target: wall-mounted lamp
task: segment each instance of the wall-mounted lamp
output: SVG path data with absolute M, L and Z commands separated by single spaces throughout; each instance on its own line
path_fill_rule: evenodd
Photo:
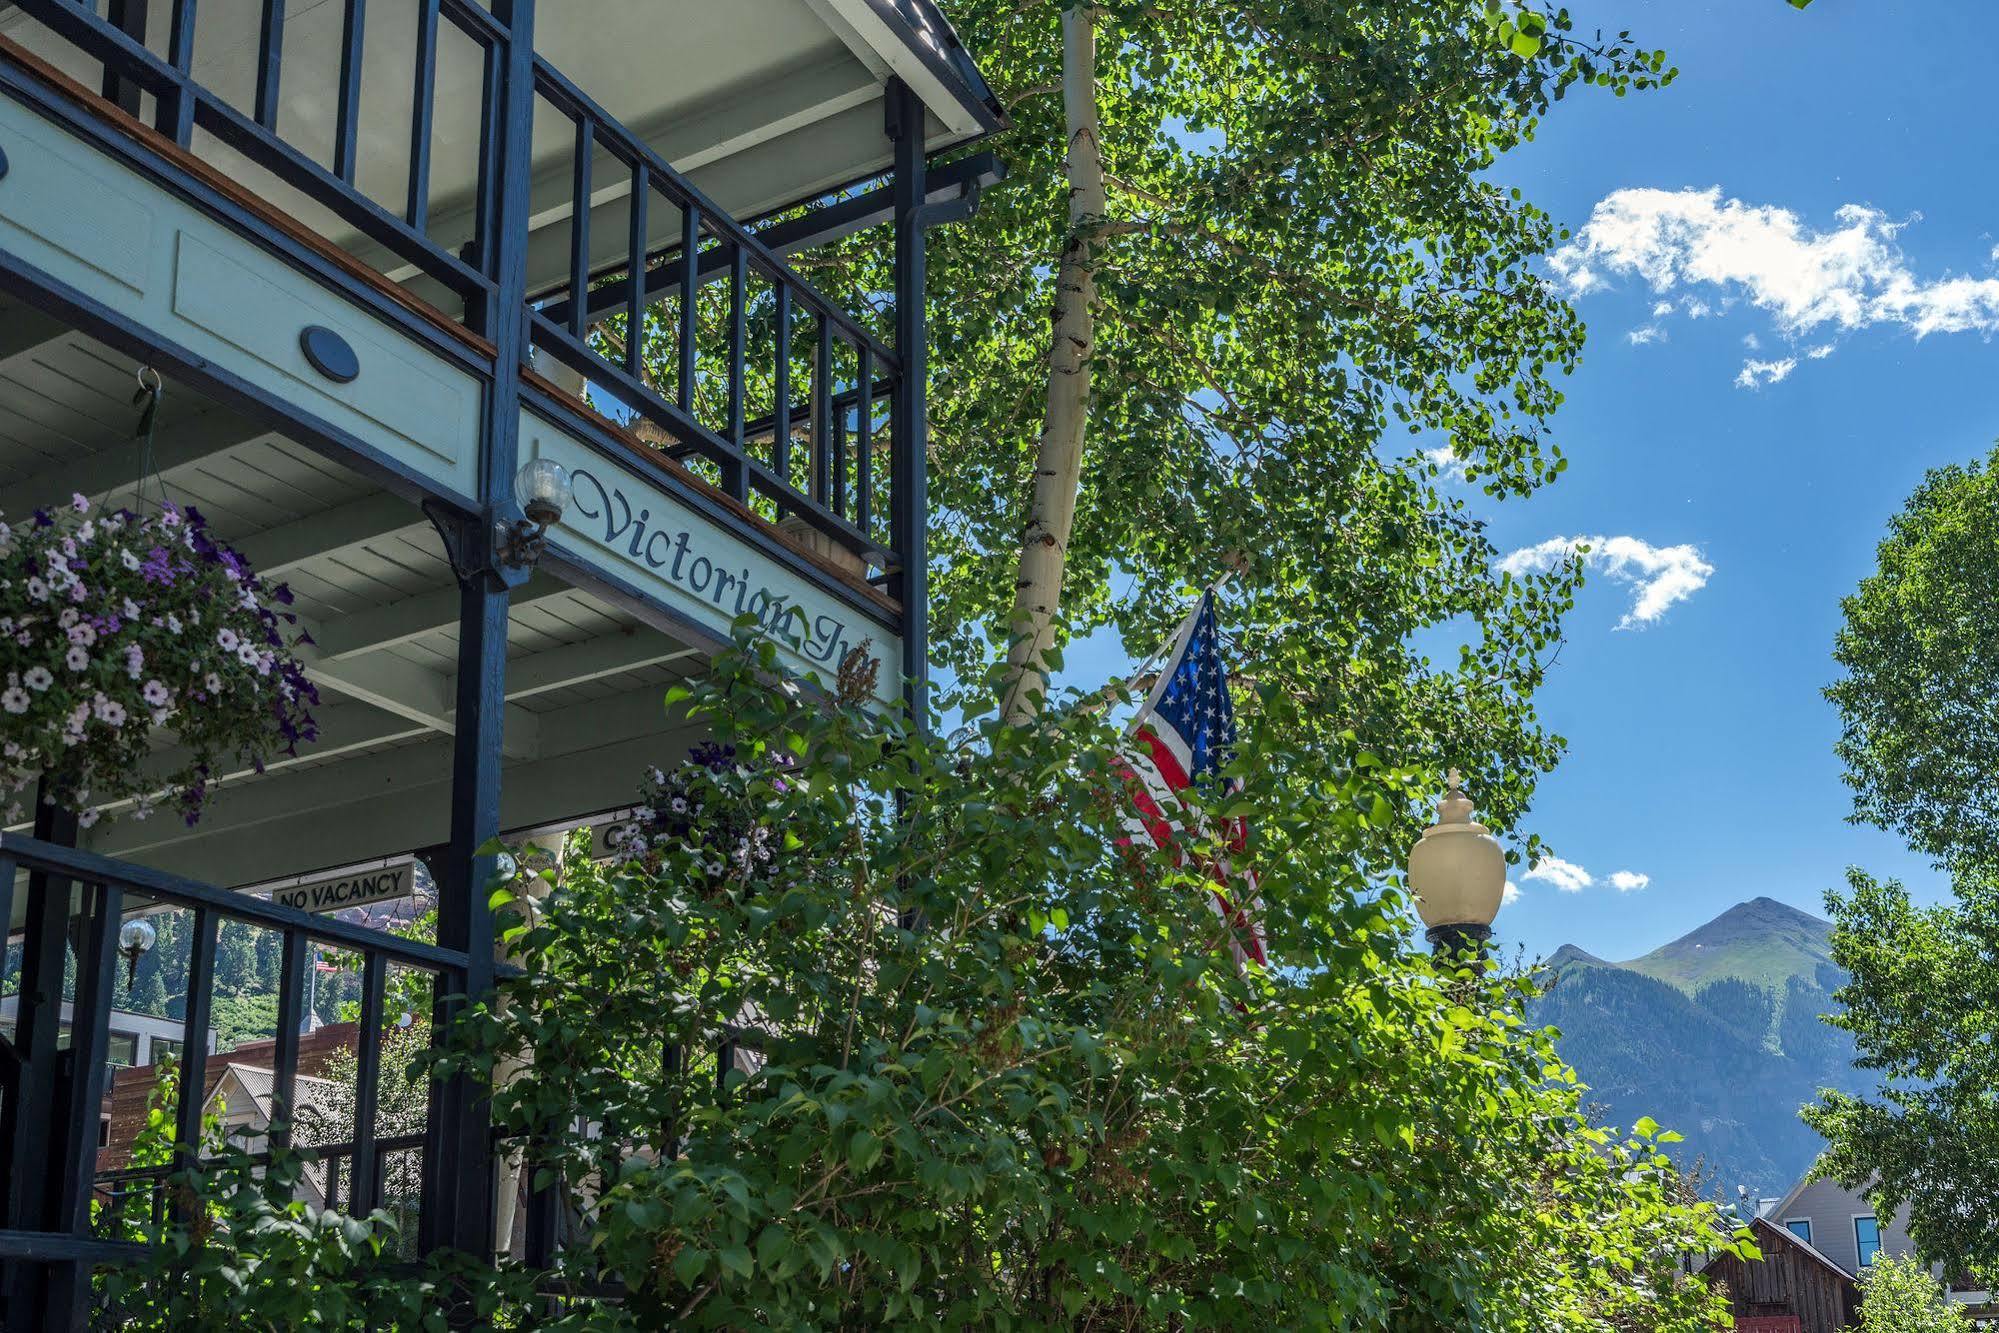
M 496 540 L 497 555 L 502 563 L 513 568 L 527 568 L 538 562 L 545 548 L 546 530 L 560 519 L 571 498 L 572 490 L 568 474 L 560 464 L 545 458 L 535 458 L 518 469 L 514 482 L 516 499 L 525 517 L 503 528 Z
M 156 940 L 156 929 L 141 917 L 126 921 L 121 927 L 118 936 L 118 951 L 126 960 L 128 969 L 127 986 L 129 990 L 136 978 L 136 967 L 140 957 L 152 948 Z

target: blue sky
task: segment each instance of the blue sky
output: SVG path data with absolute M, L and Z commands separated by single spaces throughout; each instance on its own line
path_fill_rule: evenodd
M 1767 895 L 1815 912 L 1850 864 L 1903 878 L 1927 898 L 1948 891 L 1939 877 L 1891 836 L 1846 824 L 1849 801 L 1832 748 L 1839 725 L 1819 692 L 1832 678 L 1839 601 L 1869 570 L 1886 521 L 1930 466 L 1982 457 L 1999 434 L 1990 334 L 1999 330 L 1999 137 L 1984 129 L 1999 6 L 1882 4 L 1821 0 L 1801 14 L 1779 0 L 1675 0 L 1671 3 L 1575 3 L 1580 26 L 1621 29 L 1668 51 L 1681 76 L 1663 93 L 1573 96 L 1497 173 L 1578 233 L 1558 265 L 1592 334 L 1554 433 L 1572 462 L 1565 477 L 1526 503 L 1480 502 L 1503 553 L 1586 535 L 1626 560 L 1594 570 L 1540 708 L 1571 746 L 1565 763 L 1543 783 L 1530 821 L 1564 864 L 1514 871 L 1519 894 L 1495 924 L 1502 941 L 1544 955 L 1567 941 L 1616 960 L 1640 955 L 1751 896 Z M 1116 656 L 1095 642 L 1070 653 L 1068 679 L 1102 678 Z

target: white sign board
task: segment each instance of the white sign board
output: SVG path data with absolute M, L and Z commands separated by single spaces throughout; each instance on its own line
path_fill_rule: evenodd
M 412 858 L 363 870 L 352 871 L 270 891 L 270 901 L 315 913 L 327 913 L 408 896 L 415 890 L 415 862 Z

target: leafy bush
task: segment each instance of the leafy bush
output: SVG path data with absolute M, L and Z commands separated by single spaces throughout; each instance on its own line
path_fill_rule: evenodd
M 1962 1307 L 1951 1304 L 1943 1287 L 1920 1261 L 1912 1257 L 1882 1255 L 1861 1275 L 1862 1299 L 1859 1328 L 1865 1333 L 1968 1333 L 1973 1326 Z
M 1373 889 L 1349 849 L 1404 801 L 1415 777 L 1371 763 L 1322 783 L 1277 743 L 1243 755 L 1244 796 L 1192 819 L 1253 812 L 1275 970 L 1236 971 L 1197 869 L 1124 842 L 1113 730 L 1101 714 L 1074 708 L 1027 729 L 978 718 L 958 747 L 768 687 L 768 652 L 726 663 L 680 700 L 736 761 L 686 764 L 649 785 L 736 821 L 748 809 L 779 850 L 768 860 L 718 858 L 709 838 L 649 840 L 643 859 L 569 862 L 559 890 L 512 938 L 523 966 L 500 1012 L 475 1014 L 441 1069 L 519 1069 L 494 1097 L 505 1130 L 527 1144 L 535 1186 L 563 1186 L 577 1213 L 561 1276 L 622 1281 L 626 1297 L 547 1313 L 539 1326 L 1244 1327 L 1576 1329 L 1712 1327 L 1713 1294 L 1676 1278 L 1682 1254 L 1730 1244 L 1710 1207 L 1678 1201 L 1656 1124 L 1621 1139 L 1583 1121 L 1570 1074 L 1519 1016 L 1530 982 L 1492 970 L 1440 971 L 1414 941 L 1399 897 Z M 1256 736 L 1285 736 L 1282 698 L 1268 694 Z

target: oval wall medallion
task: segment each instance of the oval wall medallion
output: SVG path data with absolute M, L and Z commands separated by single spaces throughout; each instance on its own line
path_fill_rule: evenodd
M 330 329 L 317 325 L 304 328 L 300 335 L 300 347 L 309 364 L 322 375 L 338 383 L 348 383 L 357 378 L 360 369 L 357 356 L 346 340 Z

